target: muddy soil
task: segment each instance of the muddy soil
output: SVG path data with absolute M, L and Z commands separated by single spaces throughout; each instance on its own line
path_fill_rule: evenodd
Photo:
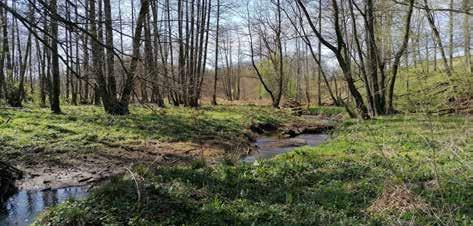
M 188 164 L 193 160 L 202 157 L 211 164 L 224 156 L 224 149 L 217 145 L 203 145 L 187 142 L 171 142 L 148 141 L 144 142 L 137 142 L 133 144 L 104 144 L 103 147 L 93 151 L 72 155 L 71 153 L 57 154 L 52 161 L 48 154 L 40 152 L 30 157 L 34 161 L 22 162 L 16 164 L 18 168 L 24 172 L 24 179 L 17 181 L 17 188 L 24 190 L 33 190 L 54 189 L 66 187 L 87 185 L 96 183 L 112 176 L 124 173 L 135 164 L 171 165 L 184 164 Z
M 270 133 L 291 138 L 306 133 L 324 133 L 334 127 L 325 122 L 321 123 L 320 119 L 302 119 L 299 121 L 282 125 L 264 124 L 252 124 L 247 131 L 239 137 L 227 141 L 217 140 L 211 137 L 204 137 L 197 142 L 162 142 L 153 140 L 139 141 L 125 144 L 102 142 L 93 150 L 86 150 L 79 152 L 53 152 L 49 150 L 35 150 L 27 151 L 26 157 L 27 161 L 19 159 L 13 160 L 10 164 L 15 165 L 24 172 L 24 179 L 17 181 L 17 188 L 24 190 L 34 190 L 53 189 L 94 184 L 115 175 L 126 173 L 134 164 L 144 164 L 160 166 L 186 164 L 190 164 L 193 160 L 203 158 L 209 164 L 214 164 L 230 157 L 236 161 L 243 156 L 254 152 L 257 148 L 253 142 L 259 136 Z

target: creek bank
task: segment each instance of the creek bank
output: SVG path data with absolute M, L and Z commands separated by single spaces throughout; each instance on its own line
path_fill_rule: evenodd
M 23 172 L 12 166 L 7 163 L 0 161 L 0 205 L 1 205 L 11 196 L 16 193 L 18 189 L 15 185 L 15 182 L 23 177 Z
M 297 147 L 306 146 L 316 146 L 326 141 L 329 137 L 328 133 L 335 128 L 336 120 L 325 119 L 321 121 L 318 117 L 306 116 L 302 116 L 300 121 L 280 125 L 271 123 L 253 123 L 249 128 L 250 132 L 245 135 L 253 145 L 249 152 L 241 156 L 241 160 L 244 162 L 254 162 L 255 160 L 268 159 L 280 154 L 288 152 Z
M 93 150 L 85 149 L 74 153 L 52 149 L 48 146 L 36 147 L 42 151 L 24 151 L 26 161 L 18 159 L 12 161 L 12 164 L 24 172 L 24 179 L 17 182 L 18 188 L 22 190 L 33 190 L 54 189 L 75 186 L 91 185 L 104 180 L 112 176 L 124 173 L 133 165 L 140 164 L 167 166 L 183 164 L 188 164 L 197 159 L 204 158 L 210 165 L 220 162 L 230 154 L 236 156 L 231 158 L 236 161 L 242 156 L 254 153 L 257 149 L 254 144 L 260 136 L 277 136 L 283 138 L 293 138 L 306 134 L 319 134 L 326 133 L 335 127 L 330 119 L 304 115 L 294 119 L 289 123 L 264 122 L 251 124 L 238 136 L 228 136 L 224 139 L 209 135 L 200 137 L 187 142 L 166 142 L 155 140 L 137 140 L 126 142 L 120 142 L 103 139 L 96 141 L 97 145 Z M 287 140 L 294 143 L 288 146 L 302 146 L 301 140 Z
M 20 190 L 52 190 L 60 188 L 90 185 L 95 184 L 113 176 L 125 173 L 134 165 L 141 164 L 166 166 L 184 164 L 189 164 L 194 160 L 203 156 L 211 163 L 217 161 L 217 159 L 224 155 L 224 147 L 229 146 L 213 140 L 205 140 L 210 144 L 201 144 L 190 142 L 163 142 L 152 140 L 146 141 L 136 141 L 132 143 L 121 144 L 102 141 L 100 147 L 101 151 L 78 153 L 73 156 L 63 156 L 58 153 L 58 157 L 54 156 L 39 156 L 41 152 L 37 153 L 31 153 L 31 155 L 39 155 L 30 157 L 35 161 L 23 162 L 16 162 L 16 166 L 25 173 L 22 180 L 18 180 L 16 184 Z
M 293 150 L 298 147 L 307 146 L 313 147 L 319 145 L 323 143 L 329 139 L 329 135 L 321 133 L 323 134 L 303 134 L 298 136 L 294 138 L 286 138 L 279 136 L 260 136 L 254 144 L 256 150 L 241 157 L 241 161 L 249 163 L 255 162 L 256 160 L 260 160 L 269 159 L 281 154 L 289 152 Z
M 319 134 L 326 133 L 334 129 L 336 122 L 331 120 L 316 121 L 304 120 L 304 121 L 285 124 L 280 125 L 271 123 L 255 123 L 251 125 L 249 129 L 254 133 L 258 135 L 278 135 L 287 138 L 293 138 L 303 134 Z M 252 142 L 255 136 L 247 135 Z
M 285 137 L 293 138 L 303 134 L 321 134 L 326 133 L 334 129 L 336 127 L 333 125 L 322 125 L 324 124 L 316 125 L 302 125 L 296 124 L 288 127 L 283 128 L 281 134 Z

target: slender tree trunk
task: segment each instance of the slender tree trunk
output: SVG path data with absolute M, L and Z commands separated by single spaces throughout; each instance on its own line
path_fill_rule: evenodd
M 173 33 L 171 19 L 171 11 L 170 0 L 166 0 L 166 13 L 167 23 L 168 37 L 167 37 L 169 44 L 169 52 L 170 58 L 169 56 L 170 70 L 172 83 L 171 88 L 169 95 L 170 102 L 174 105 L 176 106 L 180 105 L 179 100 L 178 77 L 177 79 L 176 76 L 174 69 L 174 54 L 173 41 L 172 36 L 173 38 Z M 180 4 L 180 2 L 177 3 Z
M 79 51 L 80 47 L 79 45 L 79 41 L 81 37 L 78 31 L 75 34 L 75 59 L 76 63 L 75 64 L 76 72 L 78 76 L 76 79 L 76 83 L 75 83 L 72 95 L 72 104 L 74 105 L 78 105 L 78 94 L 80 97 L 82 83 L 81 85 L 81 79 L 82 73 L 81 75 L 80 60 Z M 74 15 L 74 20 L 77 25 L 79 22 L 78 1 L 79 0 L 75 0 Z
M 217 13 L 216 17 L 217 21 L 216 33 L 215 52 L 215 64 L 214 79 L 213 88 L 212 105 L 217 105 L 217 90 L 218 72 L 218 62 L 219 46 L 218 48 L 219 42 L 219 36 L 220 28 L 219 30 L 220 24 L 220 0 L 217 0 Z
M 425 6 L 425 10 L 428 21 L 433 33 L 435 42 L 436 42 L 436 47 L 438 47 L 440 51 L 442 58 L 443 63 L 444 65 L 444 69 L 446 73 L 449 78 L 452 74 L 452 71 L 448 63 L 448 62 L 443 44 L 440 34 L 440 33 L 435 22 L 434 16 L 428 4 L 428 0 L 424 0 Z M 436 56 L 436 51 L 434 54 L 435 58 Z
M 135 77 L 136 70 L 139 58 L 140 53 L 141 39 L 142 32 L 145 20 L 148 14 L 149 6 L 149 0 L 141 0 L 141 8 L 137 20 L 132 44 L 133 48 L 132 52 L 132 56 L 129 70 L 128 70 L 121 97 L 119 104 L 115 110 L 114 114 L 126 114 L 129 112 L 128 107 L 133 88 Z
M 425 41 L 425 49 L 426 51 L 425 56 L 425 60 L 424 60 L 426 65 L 425 66 L 427 74 L 430 70 L 430 50 L 429 39 L 429 35 L 427 34 L 424 35 Z
M 5 76 L 5 70 L 4 72 L 6 56 L 8 53 L 8 35 L 7 20 L 6 13 L 4 13 L 3 7 L 0 7 L 0 23 L 2 30 L 2 50 L 0 56 L 0 98 L 3 98 L 8 96 L 7 90 L 7 86 Z
M 279 82 L 278 93 L 276 99 L 273 103 L 273 107 L 278 108 L 279 108 L 280 103 L 283 95 L 284 72 L 284 58 L 283 54 L 282 37 L 281 38 L 282 30 L 282 17 L 281 13 L 282 11 L 281 4 L 280 0 L 277 0 L 277 9 L 278 25 L 276 35 L 276 39 L 279 57 L 279 66 L 278 70 L 279 76 Z
M 403 41 L 401 46 L 397 53 L 396 52 L 392 67 L 392 77 L 389 86 L 388 95 L 387 112 L 391 114 L 395 112 L 394 105 L 394 92 L 395 84 L 399 66 L 400 66 L 400 60 L 406 50 L 407 49 L 409 40 L 411 23 L 414 6 L 415 0 L 410 0 L 408 12 L 405 21 L 405 27 Z
M 255 55 L 253 39 L 251 24 L 251 23 L 252 22 L 248 21 L 248 27 L 250 46 L 250 54 L 252 67 L 253 67 L 259 79 L 261 84 L 266 92 L 269 94 L 271 98 L 273 103 L 275 102 L 275 97 L 273 93 L 266 82 L 265 81 L 261 72 L 257 66 L 256 63 L 255 59 Z M 259 93 L 261 94 L 261 90 Z M 261 96 L 260 97 L 261 100 Z
M 467 14 L 466 13 L 463 17 L 463 22 L 464 42 L 464 49 L 465 63 L 467 72 L 469 72 L 473 77 L 473 64 L 471 54 L 471 16 Z M 462 2 L 463 7 L 462 8 L 467 11 L 470 12 L 469 10 L 471 6 L 471 0 L 463 0 L 463 4 Z
M 321 83 L 322 69 L 320 64 L 318 68 L 317 87 L 317 102 L 318 106 L 321 106 L 322 104 L 322 98 Z M 319 0 L 318 13 L 319 17 L 318 21 L 319 31 L 322 32 L 322 0 Z M 321 56 L 322 58 L 322 51 L 321 46 L 322 48 L 322 42 L 320 41 L 319 40 L 317 44 L 318 50 L 318 61 L 320 62 L 322 61 Z
M 372 114 L 375 116 L 384 114 L 384 106 L 383 102 L 381 81 L 380 80 L 379 75 L 382 71 L 378 71 L 379 59 L 378 55 L 379 53 L 375 38 L 375 29 L 374 25 L 375 21 L 374 12 L 374 5 L 373 0 L 367 0 L 367 7 L 366 11 L 367 17 L 365 21 L 366 25 L 366 39 L 368 51 L 367 66 L 368 75 L 371 82 L 371 92 L 373 95 L 373 110 Z
M 454 7 L 454 0 L 450 0 L 449 7 L 451 11 L 449 13 L 449 59 L 450 67 L 452 70 L 453 72 L 453 59 L 454 45 L 453 41 L 454 31 L 454 15 L 453 11 Z
M 169 87 L 168 77 L 169 75 L 166 65 L 167 59 L 167 54 L 163 54 L 163 49 L 160 43 L 161 41 L 161 37 L 159 33 L 158 24 L 158 1 L 151 1 L 151 5 L 153 17 L 153 31 L 154 39 L 153 46 L 155 53 L 153 57 L 152 55 L 153 63 L 152 61 L 154 79 L 153 88 L 153 94 L 154 102 L 160 107 L 164 107 L 163 90 L 160 86 L 163 83 L 165 87 Z M 163 60 L 164 77 L 163 79 L 164 83 L 160 80 L 158 68 L 158 51 L 159 51 Z M 151 37 L 149 37 L 149 38 L 151 42 Z
M 58 23 L 55 18 L 51 18 L 51 42 L 52 62 L 51 66 L 52 72 L 52 85 L 51 106 L 51 110 L 57 114 L 61 113 L 60 104 L 60 75 L 59 64 L 58 41 Z M 57 0 L 50 0 L 50 11 L 53 16 L 56 16 L 57 10 Z
M 111 7 L 110 0 L 103 0 L 104 4 L 105 25 L 106 35 L 106 49 L 107 81 L 108 89 L 110 101 L 116 102 L 117 94 L 117 90 L 115 77 L 114 62 L 114 42 L 113 37 L 112 12 Z
M 46 90 L 47 86 L 46 79 L 45 64 L 46 54 L 45 56 L 46 49 L 42 49 L 44 50 L 42 52 L 41 49 L 38 39 L 36 39 L 35 38 L 38 63 L 39 84 L 40 98 L 40 107 L 46 107 Z
M 144 61 L 145 65 L 144 66 L 146 73 L 152 81 L 151 100 L 151 102 L 155 103 L 159 101 L 157 101 L 157 96 L 159 96 L 158 76 L 157 75 L 156 67 L 154 64 L 154 54 L 158 54 L 154 51 L 158 51 L 157 50 L 153 48 L 151 37 L 150 19 L 148 15 L 145 20 L 144 29 L 145 36 L 144 47 L 144 53 L 145 57 Z
M 351 57 L 348 51 L 347 46 L 344 40 L 342 31 L 340 25 L 340 18 L 338 4 L 336 0 L 332 0 L 333 13 L 334 19 L 334 29 L 336 36 L 337 43 L 336 46 L 327 41 L 313 23 L 309 13 L 306 8 L 302 0 L 297 0 L 298 4 L 302 10 L 312 30 L 315 34 L 319 40 L 325 46 L 334 53 L 341 68 L 346 82 L 351 95 L 352 95 L 355 102 L 355 106 L 359 113 L 361 118 L 366 119 L 370 118 L 368 111 L 361 94 L 355 84 L 355 80 L 353 78 L 353 73 L 349 59 Z M 348 112 L 353 116 L 351 110 L 345 105 Z
M 64 33 L 65 33 L 64 51 L 65 59 L 65 67 L 66 65 L 65 74 L 65 95 L 64 93 L 66 103 L 70 103 L 70 95 L 69 97 L 70 91 L 70 83 L 71 77 L 69 68 L 71 67 L 71 59 L 69 50 L 70 38 L 70 34 L 67 28 Z M 70 21 L 70 18 L 68 18 L 70 14 L 68 4 L 66 0 L 66 7 L 65 5 L 66 11 L 66 19 Z
M 85 34 L 83 36 L 83 58 L 84 64 L 83 62 L 84 80 L 84 89 L 83 98 L 80 103 L 89 103 L 89 85 L 90 83 L 89 78 L 89 74 L 91 70 L 89 66 L 89 36 Z M 90 16 L 89 9 L 90 1 L 92 0 L 86 0 L 85 6 L 85 22 L 86 20 L 85 26 L 85 30 L 86 30 L 93 35 L 93 33 L 92 26 L 89 26 L 90 22 Z
M 92 37 L 91 43 L 92 51 L 93 67 L 93 71 L 96 77 L 97 83 L 94 87 L 95 106 L 96 105 L 100 104 L 100 96 L 103 96 L 103 103 L 105 111 L 112 114 L 113 110 L 111 104 L 108 94 L 108 91 L 105 78 L 103 69 L 104 61 L 103 52 L 100 43 L 96 40 L 102 40 L 98 33 L 97 27 L 96 16 L 96 0 L 89 0 L 89 10 L 90 32 Z
M 25 76 L 27 69 L 27 65 L 29 54 L 31 50 L 32 34 L 31 36 L 31 32 L 28 36 L 26 47 L 26 51 L 24 55 L 24 59 L 20 61 L 19 82 L 19 86 L 17 92 L 18 92 L 15 96 L 14 100 L 10 100 L 8 101 L 13 101 L 9 104 L 14 107 L 22 107 L 22 102 L 26 94 L 25 93 L 24 82 L 25 84 Z

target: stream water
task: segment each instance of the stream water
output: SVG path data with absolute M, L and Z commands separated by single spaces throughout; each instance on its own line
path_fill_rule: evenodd
M 4 206 L 0 206 L 0 226 L 23 226 L 30 225 L 38 214 L 42 212 L 46 208 L 63 202 L 69 199 L 78 199 L 85 198 L 88 194 L 88 186 L 83 186 L 81 187 L 71 187 L 52 190 L 47 190 L 43 191 L 39 190 L 26 191 L 22 190 L 10 198 Z
M 258 138 L 255 143 L 257 150 L 256 152 L 249 155 L 245 156 L 240 160 L 250 163 L 259 160 L 268 159 L 272 158 L 277 155 L 285 153 L 293 150 L 294 148 L 302 146 L 311 146 L 311 147 L 319 145 L 327 140 L 330 137 L 326 134 L 303 134 L 293 138 L 280 138 L 276 136 L 263 136 Z
M 80 186 L 78 187 L 71 187 L 45 191 L 37 190 L 28 191 L 22 190 L 13 196 L 2 206 L 0 206 L 0 226 L 23 226 L 30 225 L 34 220 L 36 216 L 47 208 L 61 203 L 69 199 L 81 199 L 87 197 L 88 193 L 88 186 Z M 242 161 L 251 163 L 257 160 L 268 159 L 280 154 L 292 151 L 294 148 L 307 145 L 310 146 L 316 146 L 326 141 L 330 137 L 325 134 L 305 134 L 292 138 L 280 138 L 276 136 L 265 136 L 259 137 L 255 143 L 258 151 L 242 158 Z

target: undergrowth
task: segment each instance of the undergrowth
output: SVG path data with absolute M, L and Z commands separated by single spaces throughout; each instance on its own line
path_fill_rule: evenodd
M 158 167 L 136 166 L 132 175 L 113 179 L 109 184 L 94 191 L 89 199 L 82 201 L 72 201 L 53 208 L 38 218 L 36 225 L 104 224 L 121 225 L 384 225 L 388 224 L 407 225 L 473 225 L 473 135 L 473 120 L 468 117 L 437 117 L 416 115 L 385 117 L 363 122 L 352 120 L 344 121 L 333 134 L 330 141 L 315 148 L 303 147 L 270 160 L 248 164 L 184 167 Z

